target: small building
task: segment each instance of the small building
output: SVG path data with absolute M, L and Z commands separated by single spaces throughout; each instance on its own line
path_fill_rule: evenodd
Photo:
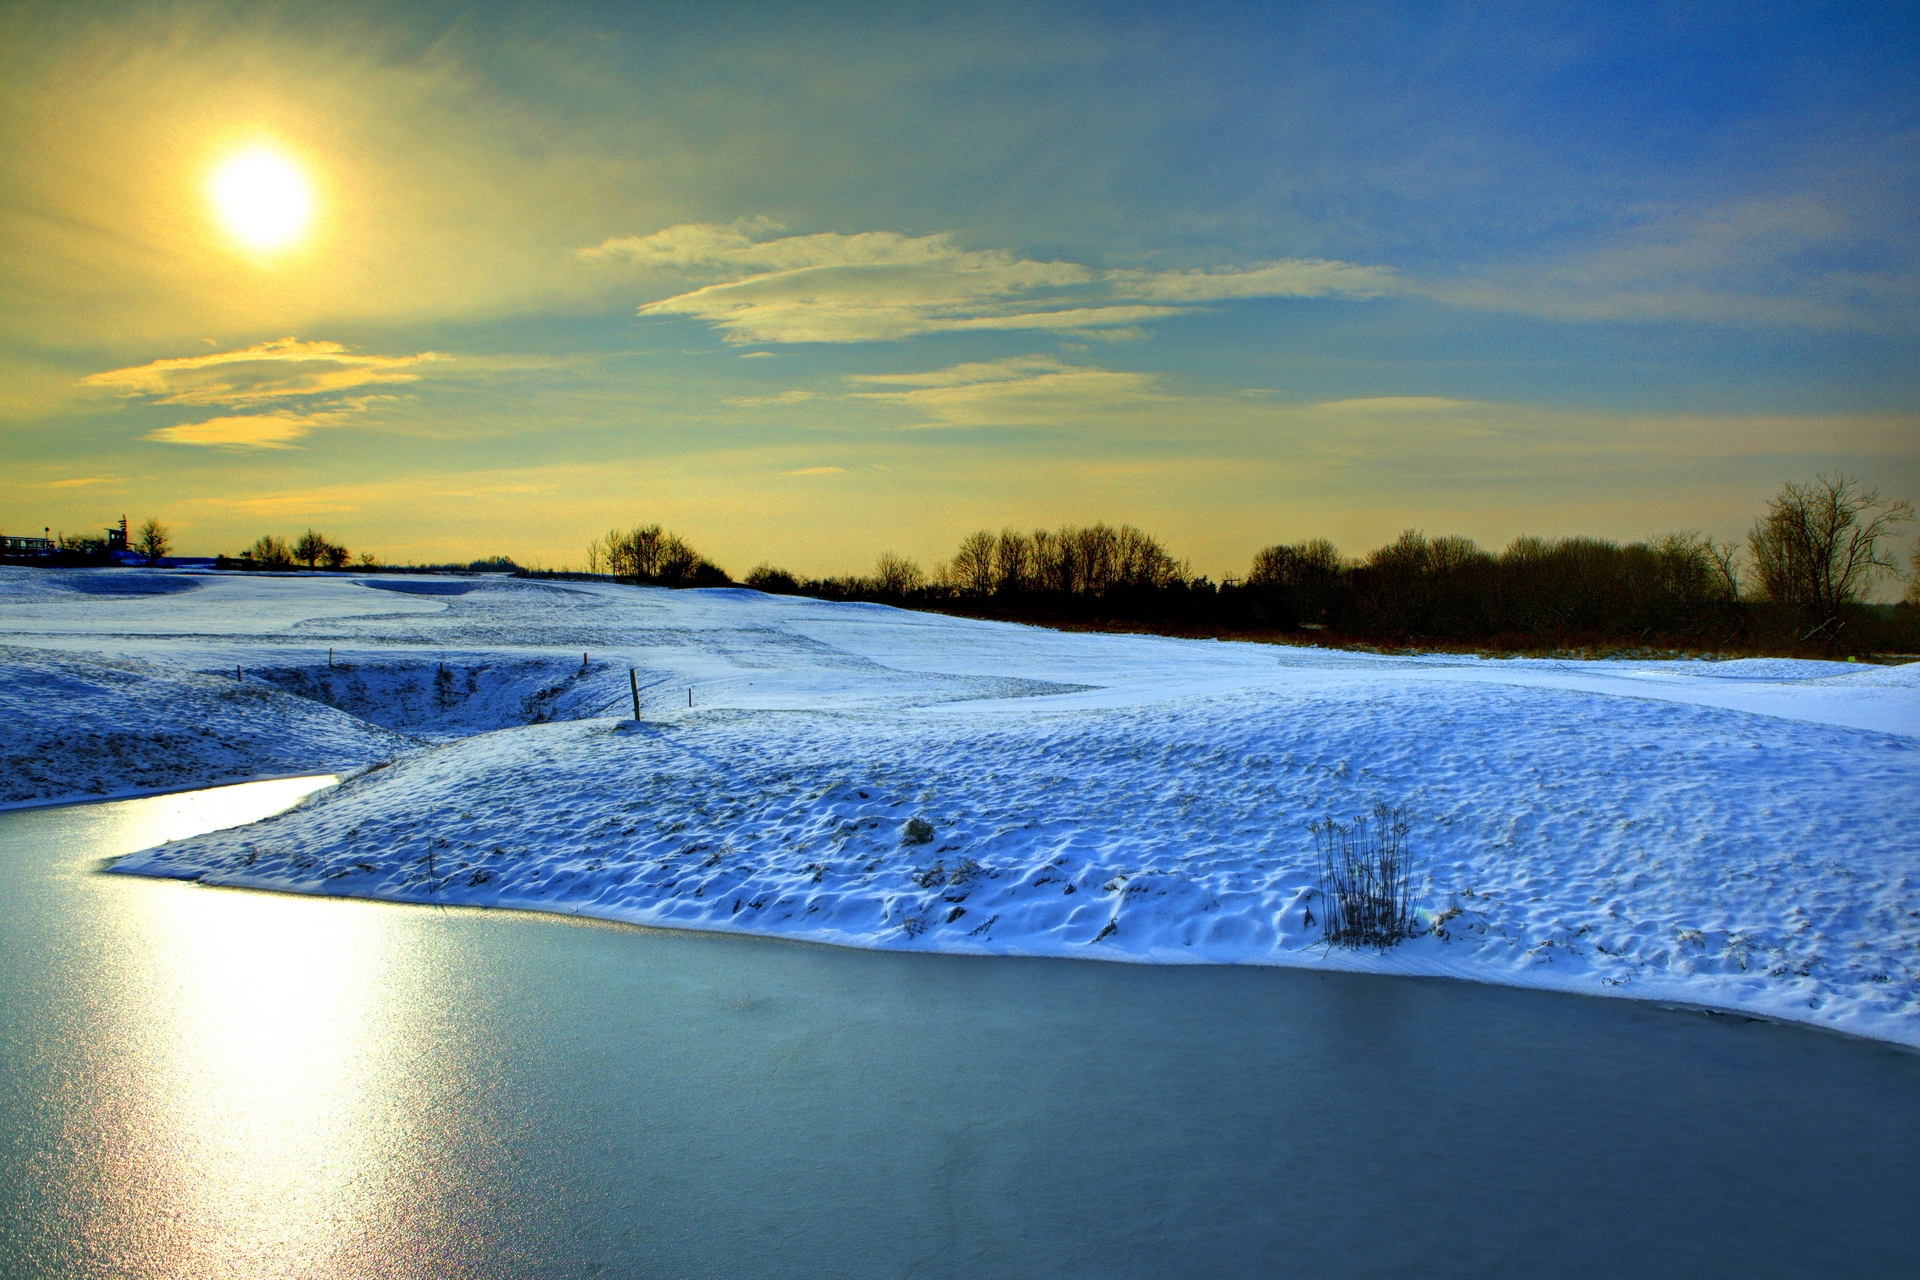
M 50 529 L 42 531 L 44 536 L 0 535 L 0 556 L 40 556 L 52 554 L 56 549 L 56 544 L 50 535 Z

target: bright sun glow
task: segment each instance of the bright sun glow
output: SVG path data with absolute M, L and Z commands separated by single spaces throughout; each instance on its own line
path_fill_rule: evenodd
M 254 251 L 265 252 L 283 248 L 298 238 L 308 225 L 313 211 L 312 193 L 305 175 L 285 156 L 262 146 L 238 153 L 222 162 L 212 173 L 207 191 L 223 226 L 233 236 Z

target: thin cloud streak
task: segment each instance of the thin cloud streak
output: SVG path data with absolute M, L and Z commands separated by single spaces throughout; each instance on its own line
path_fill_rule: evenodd
M 924 334 L 976 330 L 1035 330 L 1093 334 L 1177 315 L 1202 303 L 1257 297 L 1378 298 L 1399 289 L 1391 273 L 1381 268 L 1321 260 L 1293 259 L 1196 271 L 1103 270 L 1072 262 L 1029 260 L 1005 249 L 965 250 L 948 232 L 915 237 L 894 232 L 824 233 L 766 238 L 779 227 L 764 218 L 730 224 L 681 224 L 644 236 L 617 237 L 578 251 L 584 262 L 626 264 L 649 272 L 722 278 L 638 307 L 639 315 L 689 317 L 717 329 L 728 343 L 839 343 L 900 340 Z
M 315 426 L 328 425 L 313 415 L 266 413 L 261 414 L 219 417 L 198 422 L 159 428 L 145 434 L 142 439 L 169 444 L 229 448 L 277 450 L 294 447 L 294 442 L 306 437 Z
M 166 405 L 242 407 L 289 399 L 338 394 L 359 388 L 419 381 L 422 365 L 452 360 L 452 356 L 430 351 L 408 356 L 361 355 L 334 341 L 304 341 L 290 337 L 231 351 L 153 361 L 147 364 L 92 374 L 80 380 L 84 386 L 104 389 Z

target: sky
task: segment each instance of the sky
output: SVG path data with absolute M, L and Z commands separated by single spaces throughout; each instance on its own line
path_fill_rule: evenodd
M 28 4 L 0 6 L 0 532 L 94 531 L 121 516 L 165 520 L 181 554 L 213 554 L 310 528 L 394 563 L 511 555 L 522 563 L 582 567 L 587 542 L 610 527 L 662 521 L 737 576 L 765 561 L 808 575 L 860 572 L 888 549 L 933 564 L 972 529 L 1129 521 L 1211 576 L 1241 575 L 1259 547 L 1320 536 L 1357 555 L 1410 527 L 1501 545 L 1518 535 L 1640 538 L 1685 528 L 1737 539 L 1784 481 L 1839 469 L 1896 498 L 1920 499 L 1920 10 L 1910 5 L 1307 4 L 914 6 Z M 265 242 L 227 195 L 236 162 L 267 166 Z

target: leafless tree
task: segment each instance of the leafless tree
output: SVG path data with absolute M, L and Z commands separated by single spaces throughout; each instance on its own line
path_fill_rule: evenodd
M 947 569 L 947 579 L 961 594 L 978 596 L 990 594 L 994 590 L 996 575 L 996 539 L 992 533 L 984 529 L 968 535 L 963 539 Z
M 876 560 L 872 578 L 875 589 L 881 594 L 898 597 L 907 595 L 924 585 L 925 576 L 917 562 L 890 551 L 882 553 Z
M 1768 599 L 1796 610 L 1814 625 L 1804 639 L 1826 630 L 1830 638 L 1844 606 L 1859 601 L 1881 572 L 1898 572 L 1893 556 L 1879 545 L 1893 534 L 1892 525 L 1912 518 L 1909 502 L 1884 499 L 1877 491 L 1866 489 L 1858 478 L 1838 473 L 1821 473 L 1812 483 L 1787 482 L 1749 534 L 1748 541 L 1760 587 Z
M 286 568 L 293 564 L 293 556 L 286 543 L 274 535 L 267 534 L 258 539 L 252 546 L 242 552 L 241 559 L 258 568 Z
M 148 518 L 139 529 L 133 544 L 133 549 L 144 557 L 148 565 L 154 565 L 171 550 L 170 532 L 164 524 L 155 518 Z
M 293 559 L 313 569 L 325 557 L 329 544 L 325 537 L 310 527 L 297 541 L 292 550 Z

